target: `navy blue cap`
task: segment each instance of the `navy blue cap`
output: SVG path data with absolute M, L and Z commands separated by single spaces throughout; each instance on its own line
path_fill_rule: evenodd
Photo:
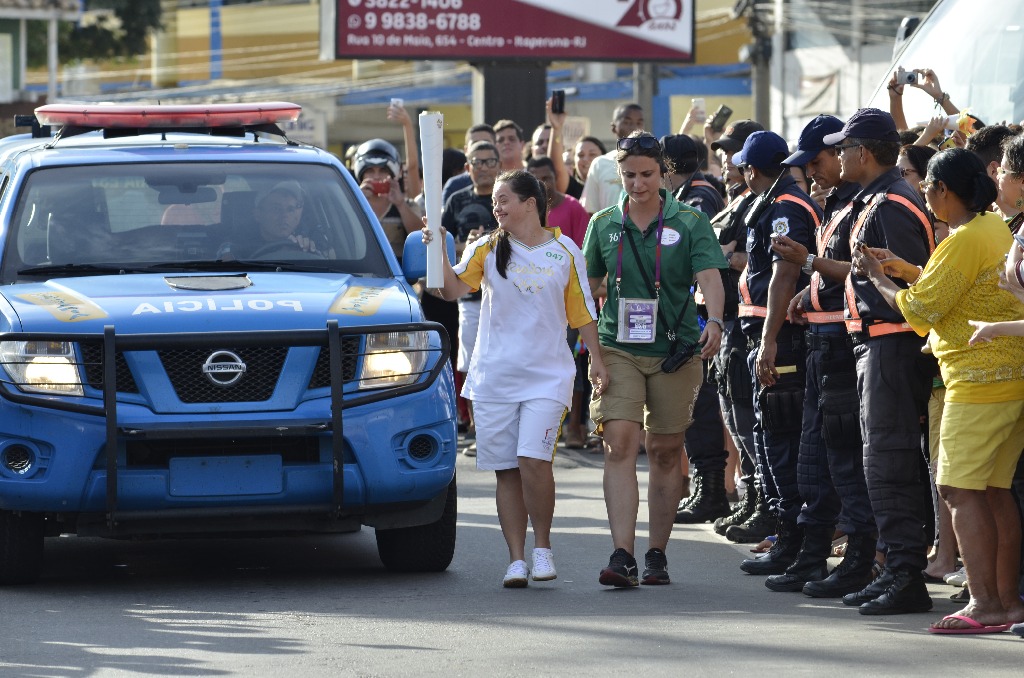
M 782 137 L 772 131 L 759 131 L 750 134 L 744 142 L 741 150 L 732 156 L 732 163 L 738 166 L 745 165 L 761 168 L 779 164 L 789 153 L 789 146 Z
M 712 151 L 723 150 L 730 154 L 734 154 L 740 150 L 744 142 L 749 135 L 757 131 L 763 131 L 764 127 L 760 124 L 752 120 L 745 119 L 736 121 L 728 126 L 725 130 L 722 136 L 711 144 Z
M 890 114 L 876 108 L 862 108 L 855 112 L 849 119 L 841 131 L 826 135 L 823 140 L 824 144 L 831 146 L 839 144 L 846 138 L 857 138 L 899 143 L 900 139 L 894 120 Z
M 839 119 L 830 115 L 819 115 L 808 123 L 801 132 L 798 142 L 796 151 L 782 163 L 791 166 L 804 166 L 818 155 L 821 151 L 831 146 L 824 142 L 824 137 L 842 130 L 845 124 Z
M 680 174 L 688 174 L 698 170 L 700 163 L 698 145 L 690 136 L 682 134 L 661 137 L 660 142 L 664 155 L 671 160 L 676 172 Z

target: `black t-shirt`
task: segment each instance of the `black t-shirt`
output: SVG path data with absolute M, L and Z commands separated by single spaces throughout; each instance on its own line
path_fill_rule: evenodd
M 452 193 L 445 205 L 442 215 L 442 224 L 457 240 L 465 241 L 470 231 L 482 225 L 489 232 L 498 226 L 492 211 L 492 199 L 490 194 L 484 195 L 474 194 L 473 185 Z
M 903 179 L 898 169 L 894 167 L 884 173 L 854 197 L 858 217 L 850 240 L 864 242 L 870 247 L 887 249 L 910 264 L 924 266 L 929 258 L 934 238 L 930 217 L 918 192 Z M 865 324 L 876 322 L 903 323 L 904 319 L 901 313 L 891 307 L 867 276 L 850 274 L 856 298 L 856 311 Z M 909 285 L 898 278 L 895 282 L 902 289 Z M 846 318 L 853 318 L 847 303 Z
M 577 179 L 575 173 L 570 173 L 568 186 L 565 194 L 573 197 L 579 200 L 582 195 L 584 184 Z

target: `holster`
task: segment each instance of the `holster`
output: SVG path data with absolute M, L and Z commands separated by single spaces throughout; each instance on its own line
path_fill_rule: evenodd
M 776 434 L 791 434 L 800 432 L 802 425 L 803 404 L 805 387 L 803 371 L 780 375 L 774 386 L 760 388 L 758 395 L 758 402 L 761 413 L 761 428 Z
M 724 367 L 724 371 L 719 384 L 720 392 L 732 401 L 744 403 L 748 407 L 752 407 L 753 388 L 752 379 L 747 362 L 748 351 L 742 348 L 737 347 L 729 350 Z
M 819 406 L 822 417 L 822 435 L 827 447 L 834 449 L 841 449 L 861 447 L 859 398 L 855 372 L 837 372 L 827 374 L 823 377 L 819 399 Z

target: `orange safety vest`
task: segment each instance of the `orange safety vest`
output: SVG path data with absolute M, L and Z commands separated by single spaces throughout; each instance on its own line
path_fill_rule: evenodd
M 752 303 L 752 299 L 747 282 L 747 267 L 745 266 L 740 278 L 739 290 L 742 301 L 739 305 L 738 316 L 743 317 L 767 317 L 768 307 L 757 306 Z M 821 221 L 814 209 L 808 203 L 796 196 L 788 194 L 777 196 L 773 202 L 778 203 L 786 201 L 800 205 L 808 211 L 814 222 L 816 232 L 821 226 Z
M 822 308 L 819 297 L 819 289 L 821 278 L 821 273 L 814 271 L 811 276 L 810 285 L 810 299 L 813 310 L 805 312 L 809 322 L 813 324 L 822 324 L 844 322 L 844 314 L 842 310 L 836 311 L 826 311 Z M 852 201 L 834 215 L 817 234 L 817 243 L 819 256 L 821 256 L 842 220 L 852 211 L 853 205 Z
M 911 201 L 903 196 L 893 193 L 879 193 L 873 197 L 855 223 L 850 236 L 851 251 L 867 219 L 884 200 L 891 200 L 905 208 L 920 221 L 926 231 L 929 254 L 934 251 L 934 235 L 931 222 L 927 215 Z M 848 332 L 866 332 L 869 337 L 875 337 L 896 333 L 914 331 L 909 323 L 894 323 L 886 322 L 869 324 L 865 326 L 857 308 L 851 268 L 851 272 L 847 277 L 845 283 L 845 294 L 851 318 L 845 321 Z

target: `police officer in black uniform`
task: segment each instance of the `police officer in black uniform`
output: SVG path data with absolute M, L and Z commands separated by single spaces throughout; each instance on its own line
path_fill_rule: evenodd
M 758 542 L 775 530 L 775 521 L 769 514 L 767 501 L 756 480 L 756 454 L 753 435 L 754 415 L 752 400 L 752 382 L 747 361 L 747 340 L 737 319 L 740 275 L 747 264 L 746 246 L 747 228 L 743 218 L 756 196 L 747 186 L 742 172 L 731 161 L 732 155 L 739 151 L 747 137 L 754 132 L 764 130 L 760 124 L 750 120 L 742 120 L 729 127 L 724 135 L 711 145 L 721 154 L 724 178 L 728 186 L 729 204 L 711 222 L 719 233 L 719 240 L 730 266 L 722 272 L 726 295 L 724 318 L 727 328 L 715 365 L 720 407 L 729 433 L 740 454 L 741 482 L 747 487 L 741 500 L 729 515 L 714 521 L 715 532 L 723 536 L 732 528 L 728 538 L 740 542 Z
M 921 353 L 922 342 L 897 311 L 890 307 L 867 277 L 852 272 L 847 282 L 846 325 L 854 342 L 866 481 L 879 535 L 888 548 L 884 572 L 861 591 L 843 597 L 845 604 L 859 606 L 859 613 L 869 615 L 926 612 L 933 606 L 922 575 L 930 542 L 925 527 L 931 507 L 926 501 L 928 476 L 922 454 L 920 420 L 925 411 L 932 378 L 928 358 Z M 825 136 L 824 142 L 840 150 L 841 178 L 864 186 L 854 199 L 857 216 L 851 235 L 852 248 L 864 246 L 886 248 L 912 264 L 924 266 L 935 243 L 930 220 L 920 195 L 903 180 L 896 164 L 900 140 L 891 115 L 876 108 L 858 109 L 840 132 Z
M 680 504 L 674 522 L 684 524 L 701 523 L 727 515 L 731 511 L 725 489 L 725 471 L 728 454 L 726 450 L 722 420 L 715 383 L 709 380 L 710 361 L 704 361 L 704 378 L 694 403 L 693 422 L 685 433 L 685 449 L 694 472 L 695 483 L 690 498 Z M 704 212 L 711 220 L 725 206 L 722 197 L 699 170 L 699 153 L 697 143 L 686 134 L 661 137 L 660 142 L 665 155 L 671 162 L 674 171 L 668 176 L 677 201 Z M 699 292 L 696 296 L 698 311 L 705 322 L 711 322 L 703 303 L 703 297 Z M 724 334 L 726 329 L 724 318 L 718 321 Z
M 790 306 L 790 317 L 807 324 L 807 367 L 797 482 L 804 504 L 797 522 L 804 528 L 804 540 L 795 562 L 783 574 L 767 577 L 766 586 L 774 591 L 802 591 L 811 597 L 837 597 L 860 590 L 871 581 L 877 536 L 863 469 L 856 383 L 856 365 L 851 341 L 844 323 L 845 280 L 850 271 L 850 235 L 855 219 L 853 197 L 860 192 L 860 185 L 843 180 L 837 150 L 824 144 L 824 136 L 843 130 L 843 121 L 824 114 L 811 121 L 801 133 L 797 151 L 785 162 L 805 166 L 815 186 L 811 196 L 821 195 L 825 218 L 816 235 L 816 253 L 809 253 L 802 245 L 782 235 L 772 247 L 788 261 L 801 265 L 811 276 L 810 285 L 796 296 Z M 848 538 L 844 560 L 829 575 L 826 566 L 836 525 Z
M 822 216 L 821 208 L 803 191 L 782 163 L 790 153 L 786 141 L 772 131 L 752 133 L 732 161 L 743 170 L 748 186 L 759 196 L 748 212 L 747 267 L 740 285 L 741 302 L 739 308 L 742 329 L 752 349 L 748 359 L 752 380 L 755 421 L 754 434 L 759 470 L 772 513 L 778 519 L 777 540 L 767 554 L 742 562 L 741 569 L 750 574 L 781 574 L 796 559 L 803 535 L 796 521 L 802 504 L 797 485 L 797 468 L 803 395 L 804 350 L 802 333 L 787 320 L 788 307 L 797 290 L 807 285 L 808 277 L 799 266 L 785 260 L 771 249 L 772 237 L 787 236 L 809 248 Z

